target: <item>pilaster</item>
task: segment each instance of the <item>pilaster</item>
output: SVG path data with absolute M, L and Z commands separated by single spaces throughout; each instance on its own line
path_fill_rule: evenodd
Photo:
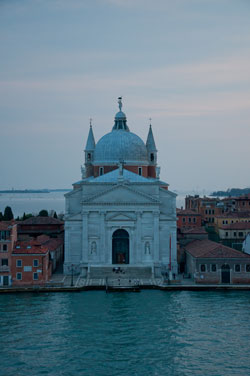
M 88 218 L 89 212 L 85 211 L 83 211 L 82 214 L 82 250 L 81 259 L 81 263 L 88 263 Z
M 160 213 L 158 211 L 154 211 L 156 212 L 153 212 L 154 228 L 154 262 L 159 262 L 159 217 Z

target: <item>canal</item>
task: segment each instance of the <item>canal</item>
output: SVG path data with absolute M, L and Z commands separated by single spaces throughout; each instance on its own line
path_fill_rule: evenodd
M 0 295 L 1 331 L 0 374 L 6 376 L 64 375 L 69 376 L 81 375 L 92 376 L 131 376 L 136 375 L 141 376 L 154 375 L 187 376 L 196 375 L 221 376 L 226 375 L 245 376 L 250 374 L 249 340 L 250 336 L 250 293 L 237 291 L 225 292 L 193 292 L 183 291 L 175 292 L 149 291 L 145 290 L 140 293 L 116 293 L 106 294 L 102 291 L 84 292 L 79 293 L 21 294 Z

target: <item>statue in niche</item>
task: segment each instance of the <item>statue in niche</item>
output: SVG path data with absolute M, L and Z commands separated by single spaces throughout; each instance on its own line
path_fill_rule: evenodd
M 151 243 L 147 242 L 145 244 L 145 254 L 150 254 L 151 253 L 150 250 L 150 244 Z
M 96 254 L 97 249 L 97 245 L 95 241 L 94 240 L 91 244 L 91 254 Z

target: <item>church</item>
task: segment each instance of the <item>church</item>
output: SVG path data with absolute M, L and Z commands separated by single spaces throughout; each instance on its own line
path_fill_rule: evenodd
M 170 191 L 167 183 L 160 180 L 160 169 L 157 165 L 157 152 L 151 124 L 150 124 L 146 143 L 138 136 L 130 131 L 125 114 L 122 110 L 122 98 L 118 97 L 119 110 L 115 116 L 113 128 L 96 143 L 91 123 L 85 149 L 85 163 L 82 169 L 82 179 L 73 184 L 73 190 L 65 195 L 66 202 L 65 215 L 65 249 L 64 274 L 70 274 L 74 268 L 74 273 L 80 273 L 83 277 L 104 278 L 113 270 L 121 269 L 129 275 L 136 277 L 147 276 L 153 278 L 160 277 L 167 274 L 170 278 L 177 273 L 176 226 L 176 194 Z

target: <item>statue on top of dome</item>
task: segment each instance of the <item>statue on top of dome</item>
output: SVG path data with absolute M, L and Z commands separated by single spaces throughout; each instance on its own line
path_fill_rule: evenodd
M 118 97 L 118 100 L 119 110 L 122 111 L 122 97 Z

